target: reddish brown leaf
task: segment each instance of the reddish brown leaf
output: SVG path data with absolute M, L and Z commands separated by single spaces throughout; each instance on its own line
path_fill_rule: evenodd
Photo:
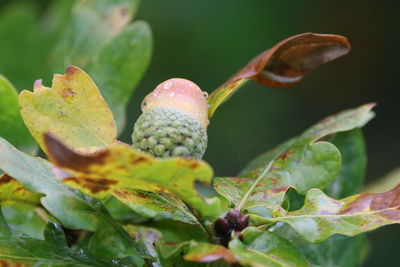
M 322 64 L 331 61 L 348 53 L 350 49 L 350 45 L 346 38 L 342 36 L 329 34 L 302 33 L 288 38 L 280 42 L 273 47 L 261 53 L 252 60 L 242 69 L 234 75 L 226 82 L 214 91 L 210 96 L 208 101 L 209 105 L 209 117 L 211 117 L 217 108 L 226 100 L 242 85 L 250 79 L 254 79 L 264 85 L 277 88 L 287 87 L 296 84 L 301 81 L 306 74 Z

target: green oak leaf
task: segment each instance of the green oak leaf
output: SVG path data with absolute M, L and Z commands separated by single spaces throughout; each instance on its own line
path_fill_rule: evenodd
M 79 0 L 75 5 L 72 11 L 71 19 L 66 30 L 65 37 L 62 41 L 63 47 L 67 52 L 65 56 L 67 64 L 72 64 L 84 67 L 88 65 L 93 57 L 111 40 L 116 36 L 121 33 L 126 26 L 131 20 L 138 7 L 140 0 L 117 0 L 113 1 L 103 0 Z
M 152 263 L 154 267 L 159 267 L 163 266 L 160 261 L 159 254 L 157 250 L 157 244 L 161 239 L 163 234 L 155 229 L 144 227 L 131 225 L 127 225 L 125 228 L 130 234 L 130 235 L 135 237 L 138 241 L 142 243 L 142 248 L 143 246 L 146 250 L 146 254 L 152 257 L 153 259 L 153 263 Z
M 333 267 L 341 266 L 352 267 L 356 267 L 361 265 L 363 259 L 362 258 L 365 247 L 366 237 L 365 235 L 360 235 L 353 237 L 348 237 L 337 235 L 333 235 L 323 242 L 322 243 L 305 245 L 299 247 L 299 248 L 303 254 L 312 264 L 316 266 Z
M 102 260 L 97 257 L 90 255 L 82 249 L 78 251 L 68 247 L 66 239 L 63 230 L 57 223 L 49 222 L 44 232 L 44 240 L 36 239 L 17 232 L 8 227 L 0 212 L 0 258 L 12 261 L 20 261 L 29 265 L 29 263 L 34 263 L 38 266 L 61 266 L 65 267 L 80 266 L 122 266 L 119 264 L 114 264 L 114 262 L 110 260 L 108 261 Z
M 8 225 L 13 229 L 17 231 L 25 234 L 34 238 L 40 239 L 44 238 L 43 234 L 46 226 L 50 217 L 42 208 L 29 204 L 18 202 L 8 202 L 2 204 L 1 209 L 5 220 Z
M 206 184 L 210 183 L 212 178 L 213 172 L 210 166 L 205 162 L 198 160 L 174 157 L 163 159 L 156 158 L 148 154 L 136 150 L 130 146 L 122 143 L 114 144 L 94 154 L 79 152 L 72 150 L 57 139 L 47 133 L 44 138 L 51 160 L 56 164 L 71 173 L 74 176 L 63 180 L 65 183 L 97 198 L 104 198 L 113 194 L 114 190 L 125 188 L 140 189 L 148 191 L 156 191 L 163 190 L 174 194 L 183 200 L 189 206 L 191 210 L 195 209 L 204 220 L 212 220 L 217 218 L 220 214 L 220 201 L 216 198 L 207 199 L 198 194 L 194 187 L 196 181 Z
M 312 189 L 307 193 L 304 206 L 298 210 L 289 212 L 280 207 L 274 211 L 273 218 L 265 218 L 255 215 L 250 215 L 250 219 L 254 225 L 258 225 L 267 224 L 273 222 L 286 222 L 297 231 L 302 238 L 311 243 L 320 242 L 334 234 L 340 234 L 350 236 L 354 236 L 358 234 L 372 230 L 384 225 L 400 223 L 400 185 L 387 192 L 386 193 L 364 193 L 352 196 L 339 200 L 334 200 L 326 195 L 319 189 Z
M 52 88 L 44 87 L 40 80 L 36 81 L 34 87 L 34 92 L 24 90 L 20 93 L 19 102 L 23 119 L 32 134 L 40 145 L 43 150 L 46 151 L 43 141 L 43 134 L 49 130 L 56 134 L 69 145 L 77 149 L 86 150 L 95 150 L 107 146 L 116 140 L 116 131 L 114 118 L 111 112 L 92 79 L 82 70 L 74 66 L 69 66 L 66 71 L 66 75 L 54 75 Z
M 18 95 L 16 89 L 12 85 L 5 77 L 0 75 L 0 126 L 0 136 L 6 139 L 19 149 L 27 153 L 31 154 L 35 154 L 37 150 L 37 145 L 35 141 L 30 134 L 23 121 L 19 111 L 18 100 Z
M 0 137 L 0 168 L 4 170 L 7 174 L 16 179 L 25 187 L 31 191 L 37 193 L 46 195 L 41 198 L 41 204 L 65 226 L 71 229 L 83 229 L 91 231 L 101 230 L 111 232 L 120 243 L 124 250 L 121 250 L 121 254 L 128 254 L 136 257 L 131 261 L 137 264 L 143 261 L 137 255 L 142 251 L 135 241 L 129 235 L 110 215 L 101 203 L 61 183 L 60 180 L 69 175 L 44 160 L 29 156 L 17 150 L 5 140 Z
M 354 109 L 349 109 L 328 117 L 324 119 L 304 132 L 299 136 L 288 141 L 280 145 L 276 148 L 261 155 L 252 161 L 238 174 L 243 177 L 249 177 L 254 178 L 259 176 L 264 170 L 270 161 L 274 159 L 279 154 L 289 152 L 291 147 L 301 144 L 310 144 L 328 136 L 340 132 L 345 132 L 353 129 L 362 127 L 370 120 L 374 117 L 374 113 L 370 110 L 376 105 L 370 102 L 370 104 L 366 104 Z
M 301 193 L 305 193 L 308 189 L 316 187 L 322 188 L 332 181 L 339 171 L 341 164 L 341 159 L 339 150 L 333 145 L 327 142 L 317 142 L 313 144 L 295 146 L 291 146 L 288 151 L 281 154 L 271 161 L 269 166 L 264 171 L 257 179 L 233 178 L 221 178 L 215 179 L 214 186 L 217 192 L 225 197 L 241 209 L 259 205 L 272 207 L 281 205 L 287 190 L 292 186 Z
M 229 244 L 229 248 L 241 264 L 257 267 L 263 267 L 267 266 L 272 267 L 289 267 L 296 266 L 300 267 L 305 266 L 311 266 L 304 258 L 300 251 L 288 241 L 274 233 L 267 231 L 263 231 L 253 227 L 249 227 L 242 232 L 242 237 L 243 241 L 241 241 L 237 238 L 233 239 Z
M 331 61 L 348 53 L 350 49 L 350 45 L 345 37 L 337 35 L 307 33 L 303 33 L 288 38 L 280 42 L 271 48 L 258 55 L 245 66 L 211 94 L 208 99 L 209 109 L 209 118 L 211 118 L 218 107 L 227 100 L 242 86 L 250 80 L 253 79 L 264 85 L 272 87 L 287 87 L 296 84 L 301 81 L 306 74 L 322 64 Z
M 337 198 L 343 198 L 360 192 L 363 185 L 367 159 L 364 139 L 360 129 L 356 129 L 349 131 L 336 134 L 329 140 L 339 148 L 342 156 L 342 167 L 339 174 L 331 184 L 327 186 L 324 190 L 330 197 Z M 340 266 L 354 267 L 359 266 L 365 246 L 366 239 L 365 235 L 360 235 L 353 237 L 348 237 L 340 235 L 333 235 L 321 243 L 313 244 L 308 244 L 301 240 L 298 240 L 297 235 L 288 225 L 283 225 L 278 233 L 284 237 L 289 239 L 294 242 L 307 258 L 314 265 L 331 267 Z
M 374 115 L 371 110 L 374 104 L 367 104 L 358 108 L 345 111 L 327 118 L 316 124 L 301 135 L 286 142 L 274 149 L 258 157 L 247 165 L 239 175 L 242 178 L 217 178 L 214 182 L 214 187 L 216 191 L 230 201 L 236 208 L 249 210 L 250 206 L 252 211 L 263 209 L 263 217 L 268 217 L 273 209 L 281 205 L 287 190 L 293 186 L 299 193 L 304 194 L 311 188 L 323 188 L 330 184 L 340 171 L 341 163 L 341 156 L 338 148 L 331 143 L 320 140 L 338 132 L 343 132 L 364 126 Z
M 126 113 L 125 109 L 128 103 L 131 98 L 132 94 L 150 63 L 152 47 L 152 36 L 150 27 L 145 21 L 138 21 L 129 25 L 118 35 L 113 39 L 96 55 L 91 63 L 88 67 L 88 72 L 93 78 L 99 86 L 101 92 L 107 103 L 111 109 L 116 121 L 118 131 L 121 132 L 125 124 L 126 117 Z
M 361 129 L 357 128 L 350 131 L 339 133 L 329 140 L 340 150 L 342 158 L 342 166 L 338 175 L 332 183 L 327 186 L 324 190 L 328 195 L 334 198 L 343 198 L 358 193 L 360 193 L 363 187 L 366 167 L 367 163 L 366 151 L 364 138 Z
M 149 65 L 152 47 L 152 36 L 150 28 L 145 22 L 141 21 L 130 23 L 139 5 L 140 0 L 120 0 L 116 1 L 100 0 L 79 0 L 73 9 L 70 22 L 67 26 L 64 39 L 60 42 L 58 57 L 66 56 L 64 64 L 81 66 L 87 69 L 89 74 L 94 78 L 116 119 L 116 124 L 119 134 L 124 129 L 126 117 L 125 109 L 135 88 Z

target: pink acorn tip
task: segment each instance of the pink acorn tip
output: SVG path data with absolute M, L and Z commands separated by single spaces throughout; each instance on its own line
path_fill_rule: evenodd
M 151 109 L 160 107 L 167 108 L 172 108 L 184 111 L 190 114 L 201 122 L 204 127 L 207 128 L 209 122 L 208 118 L 208 114 L 207 93 L 202 91 L 196 84 L 186 79 L 178 78 L 172 78 L 161 83 L 149 94 L 145 97 L 142 103 L 142 111 L 144 112 Z

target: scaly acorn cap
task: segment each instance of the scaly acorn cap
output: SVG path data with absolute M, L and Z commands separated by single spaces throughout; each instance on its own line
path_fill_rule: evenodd
M 163 82 L 156 87 L 150 94 L 146 96 L 142 103 L 142 109 L 143 113 L 139 118 L 135 124 L 132 136 L 133 145 L 140 150 L 145 151 L 159 157 L 180 156 L 200 159 L 204 154 L 207 144 L 207 134 L 206 130 L 209 123 L 208 116 L 207 94 L 200 89 L 196 84 L 186 79 L 174 78 Z

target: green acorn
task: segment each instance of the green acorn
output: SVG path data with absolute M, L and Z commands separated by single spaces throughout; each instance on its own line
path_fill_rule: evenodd
M 142 151 L 147 152 L 157 157 L 163 157 L 178 156 L 201 159 L 207 147 L 207 127 L 209 122 L 208 115 L 207 94 L 201 90 L 198 86 L 189 80 L 174 78 L 166 81 L 157 86 L 142 102 L 142 109 L 143 113 L 138 119 L 135 124 L 132 136 L 133 146 Z

